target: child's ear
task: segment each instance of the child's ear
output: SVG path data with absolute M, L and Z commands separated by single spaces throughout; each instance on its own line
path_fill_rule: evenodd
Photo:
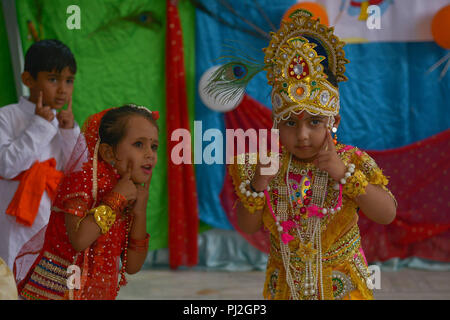
M 335 121 L 333 126 L 336 128 L 340 127 L 339 126 L 339 122 L 340 124 L 341 116 L 339 115 L 335 115 L 337 116 L 334 116 Z
M 114 160 L 115 162 L 115 157 L 113 148 L 108 144 L 104 143 L 101 143 L 99 146 L 99 152 L 102 158 L 102 159 L 111 164 Z
M 28 71 L 24 71 L 21 76 L 22 80 L 23 83 L 30 89 L 34 87 L 35 81 L 35 80 L 32 76 Z

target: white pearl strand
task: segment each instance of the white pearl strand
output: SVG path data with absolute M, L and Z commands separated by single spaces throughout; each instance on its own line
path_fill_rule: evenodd
M 307 221 L 307 227 L 305 233 L 306 240 L 303 238 L 301 232 L 297 226 L 296 230 L 301 244 L 304 244 L 304 240 L 310 242 L 314 245 L 318 252 L 316 256 L 316 274 L 319 281 L 321 296 L 322 300 L 324 299 L 323 288 L 322 258 L 321 237 L 321 219 L 317 217 L 310 217 Z M 292 298 L 297 300 L 298 296 L 292 277 L 290 262 L 290 250 L 289 245 L 282 242 L 280 236 L 280 244 L 283 262 L 286 272 L 286 279 L 290 289 Z M 328 182 L 328 174 L 319 170 L 316 174 L 316 188 L 312 200 L 314 204 L 323 207 L 327 190 L 326 186 Z M 304 295 L 311 296 L 315 295 L 317 291 L 317 285 L 312 268 L 312 262 L 310 261 L 305 264 L 305 288 Z M 286 205 L 283 204 L 283 201 L 278 201 L 276 220 L 277 229 L 281 234 L 284 228 L 280 225 L 280 221 L 287 221 L 288 217 L 288 211 Z M 290 187 L 288 177 L 292 159 L 292 154 L 290 156 L 286 177 L 286 185 L 288 193 L 288 200 L 293 213 L 294 211 L 291 200 Z M 340 211 L 341 207 L 339 206 L 335 208 L 323 208 L 321 212 L 324 214 L 328 213 L 333 214 Z M 350 177 L 353 172 L 355 167 L 353 164 L 349 164 L 348 169 L 343 179 Z M 285 198 L 286 194 L 286 190 L 283 185 L 280 189 L 280 200 Z M 339 182 L 334 187 L 335 190 L 339 190 Z M 341 183 L 345 185 L 346 181 L 341 179 Z M 323 179 L 322 183 L 318 182 Z
M 290 287 L 292 299 L 298 300 L 298 297 L 290 268 L 290 255 L 291 253 L 289 248 L 289 244 L 285 244 L 280 238 L 280 246 L 282 257 L 283 263 L 286 273 L 286 281 Z M 287 220 L 288 212 L 287 207 L 282 201 L 278 201 L 277 206 L 277 215 L 278 213 L 283 221 Z M 279 192 L 280 197 L 286 197 L 286 187 L 280 185 Z M 282 226 L 281 229 L 282 231 Z
M 355 165 L 353 163 L 349 163 L 347 168 L 347 172 L 345 173 L 344 178 L 340 179 L 340 183 L 343 185 L 347 184 L 346 183 L 348 178 L 354 173 L 355 169 Z M 336 189 L 336 184 L 338 189 L 339 189 L 339 185 L 337 182 L 334 186 L 335 190 Z
M 250 188 L 250 180 L 245 180 L 240 184 L 239 188 L 242 194 L 246 195 L 248 197 L 258 198 L 257 197 L 263 198 L 264 196 L 264 192 L 260 192 L 258 193 L 247 189 L 249 186 Z M 270 189 L 269 185 L 267 188 L 268 192 Z
M 307 220 L 307 228 L 305 236 L 307 236 L 309 242 L 311 242 L 314 246 L 315 242 L 319 253 L 316 259 L 322 260 L 321 248 L 317 247 L 318 243 L 321 243 L 320 220 L 318 217 L 312 217 Z M 291 294 L 293 299 L 297 299 L 298 295 L 292 279 L 292 274 L 289 266 L 290 264 L 290 250 L 289 245 L 282 242 L 280 236 L 280 244 L 284 266 L 286 271 L 286 279 L 290 288 Z M 312 262 L 308 261 L 305 265 L 305 288 L 304 295 L 309 296 L 314 296 L 317 290 L 316 286 L 317 286 L 312 268 Z M 292 159 L 292 155 L 291 153 L 289 160 L 286 177 L 286 186 L 288 190 L 288 199 L 292 212 L 294 211 L 290 197 L 290 187 L 288 177 Z M 319 193 L 320 198 L 316 200 L 321 205 L 323 205 L 326 192 L 326 184 Z M 278 231 L 281 233 L 283 229 L 279 224 L 279 220 L 277 217 L 276 222 L 278 227 Z M 285 221 L 287 220 L 287 210 L 283 210 L 284 213 L 281 218 Z M 302 236 L 297 227 L 297 234 L 299 235 L 299 239 L 302 244 L 304 243 Z M 323 290 L 322 279 L 320 279 L 322 297 L 323 299 Z M 329 175 L 325 174 L 323 178 L 327 180 Z M 316 269 L 316 274 L 319 275 L 319 271 Z M 277 209 L 279 204 L 283 201 L 278 201 Z M 322 271 L 320 270 L 320 275 L 322 275 Z M 316 264 L 317 268 L 319 267 L 317 263 Z M 321 260 L 320 262 L 320 267 L 321 269 Z

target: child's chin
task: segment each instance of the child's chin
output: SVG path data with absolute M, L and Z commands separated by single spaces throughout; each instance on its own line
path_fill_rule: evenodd
M 298 160 L 303 161 L 309 162 L 313 160 L 316 154 L 312 153 L 305 153 L 298 152 L 294 153 L 294 155 Z
M 64 104 L 60 105 L 53 105 L 52 108 L 53 109 L 57 110 L 61 110 L 64 106 Z
M 140 185 L 146 182 L 147 181 L 143 178 L 138 178 L 136 179 L 137 178 L 133 179 L 133 183 L 137 184 L 141 184 Z

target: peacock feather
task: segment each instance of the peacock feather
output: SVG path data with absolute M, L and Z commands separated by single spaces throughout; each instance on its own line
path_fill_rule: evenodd
M 210 77 L 206 86 L 206 93 L 221 103 L 225 104 L 233 100 L 244 92 L 248 84 L 253 78 L 255 75 L 264 70 L 265 64 L 258 61 L 250 57 L 243 53 L 236 55 L 237 50 L 231 46 L 224 45 L 224 47 L 229 49 L 223 51 L 232 53 L 232 55 L 226 55 L 221 57 L 222 64 Z

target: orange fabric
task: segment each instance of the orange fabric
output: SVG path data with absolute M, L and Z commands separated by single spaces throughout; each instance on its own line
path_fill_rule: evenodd
M 18 188 L 6 211 L 7 214 L 16 217 L 16 222 L 31 227 L 33 224 L 39 209 L 40 201 L 45 190 L 52 201 L 56 195 L 57 187 L 63 176 L 61 171 L 56 170 L 56 160 L 52 158 L 43 162 L 35 162 L 30 169 L 24 171 L 11 180 L 21 181 Z

